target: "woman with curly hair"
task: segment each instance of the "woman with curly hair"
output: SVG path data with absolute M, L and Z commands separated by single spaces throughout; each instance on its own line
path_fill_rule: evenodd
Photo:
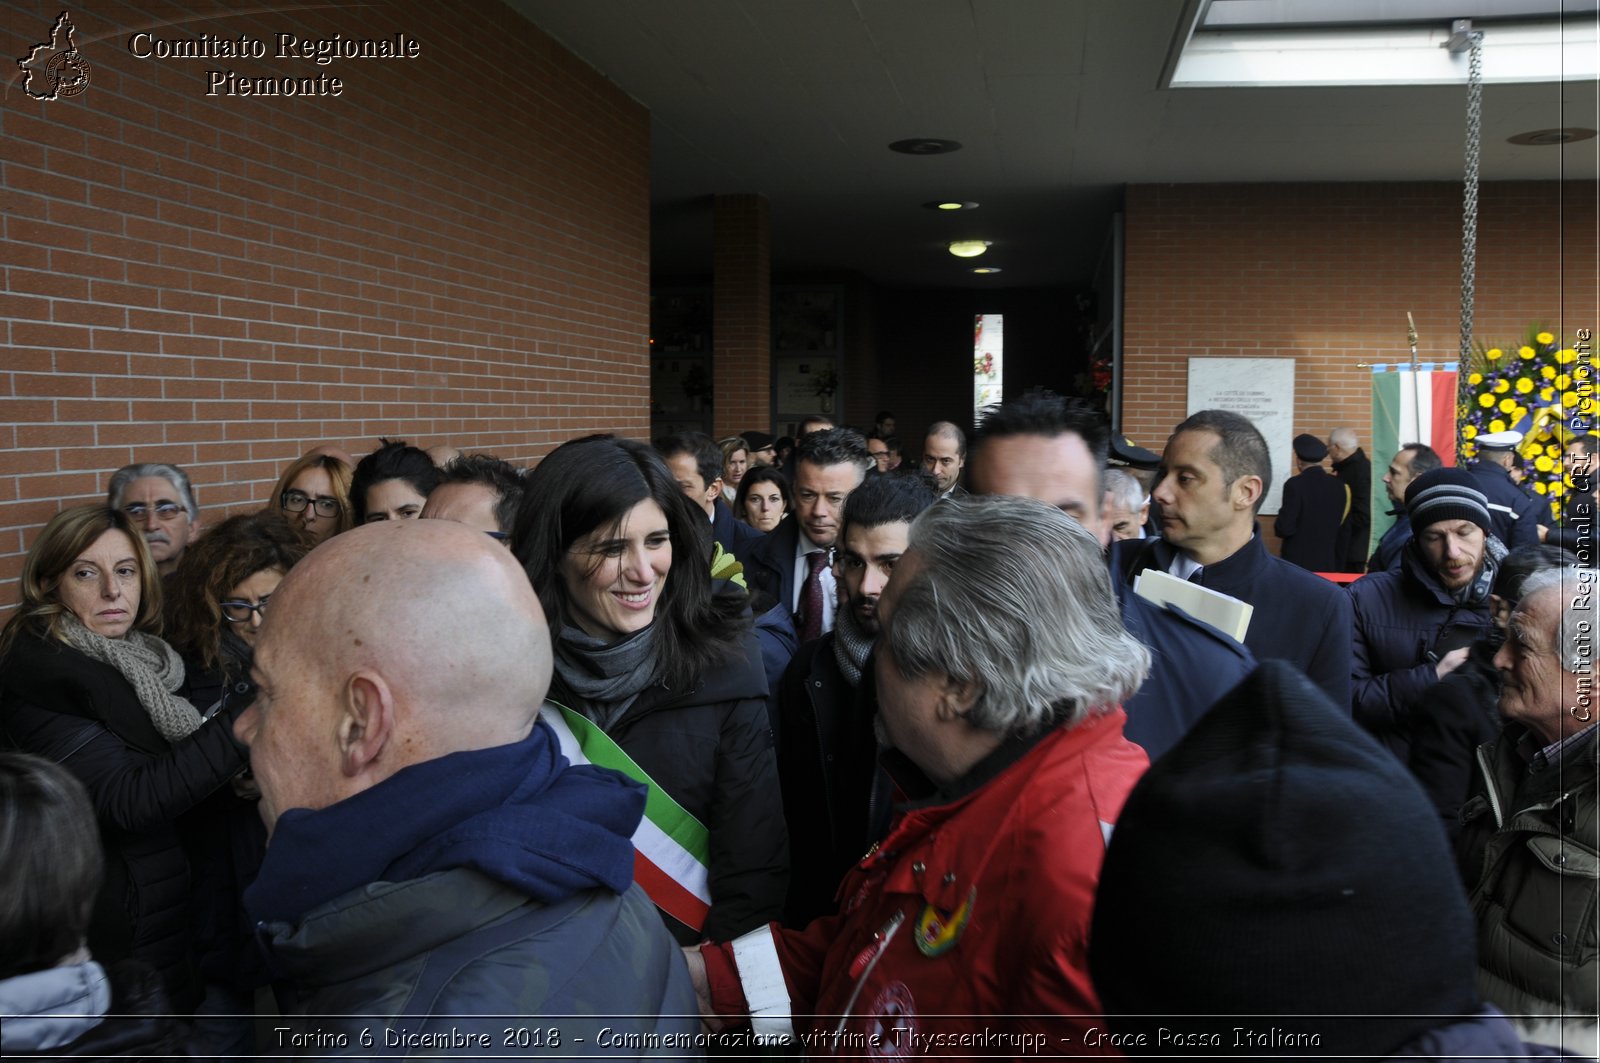
M 271 596 L 281 579 L 312 547 L 304 532 L 278 511 L 268 510 L 228 518 L 187 549 L 172 582 L 166 610 L 166 637 L 185 659 L 186 679 L 183 692 L 200 711 L 207 711 L 237 684 L 247 683 L 254 640 Z
M 202 714 L 239 712 L 254 700 L 255 689 L 250 677 L 255 637 L 273 593 L 288 571 L 306 555 L 312 545 L 298 526 L 271 509 L 225 519 L 187 549 L 176 572 L 167 611 L 168 638 L 183 657 L 187 679 L 180 691 Z M 191 863 L 191 907 L 195 948 L 205 991 L 190 1050 L 212 1057 L 249 1053 L 254 983 L 267 980 L 253 943 L 253 932 L 238 899 L 253 880 L 264 855 L 266 836 L 257 808 L 258 791 L 248 772 L 212 794 L 180 821 L 180 832 Z

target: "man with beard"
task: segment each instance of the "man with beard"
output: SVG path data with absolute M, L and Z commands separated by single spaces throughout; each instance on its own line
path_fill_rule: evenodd
M 1491 533 L 1492 519 L 1487 498 L 1477 489 L 1475 476 L 1460 468 L 1438 468 L 1415 478 L 1406 489 L 1405 509 L 1414 534 L 1397 570 L 1367 574 L 1349 588 L 1354 620 L 1352 681 L 1355 719 L 1404 761 L 1409 757 L 1410 712 L 1422 692 L 1466 661 L 1471 643 L 1490 627 L 1489 596 L 1497 566 L 1507 550 Z
M 844 873 L 868 848 L 871 798 L 877 771 L 869 698 L 863 694 L 863 673 L 879 631 L 877 604 L 898 559 L 905 551 L 911 523 L 936 498 L 921 476 L 875 476 L 867 478 L 846 500 L 834 567 L 840 599 L 834 630 L 801 647 L 787 669 L 779 689 L 778 763 L 791 846 L 791 880 L 785 911 L 785 924 L 804 927 L 813 917 L 834 912 L 833 896 Z

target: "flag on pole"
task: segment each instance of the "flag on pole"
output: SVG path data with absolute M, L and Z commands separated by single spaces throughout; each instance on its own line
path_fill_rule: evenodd
M 1457 362 L 1430 364 L 1373 364 L 1372 387 L 1373 463 L 1383 469 L 1402 445 L 1421 441 L 1436 450 L 1447 467 L 1456 463 Z M 1371 493 L 1371 536 L 1368 547 L 1369 554 L 1390 524 L 1384 516 L 1391 507 L 1381 475 L 1373 477 Z

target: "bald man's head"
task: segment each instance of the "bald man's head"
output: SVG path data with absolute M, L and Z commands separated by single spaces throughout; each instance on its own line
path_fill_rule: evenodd
M 251 745 L 252 767 L 262 790 L 262 814 L 270 828 L 287 808 L 322 808 L 375 785 L 407 766 L 456 752 L 508 744 L 528 736 L 551 679 L 551 647 L 542 609 L 525 575 L 508 552 L 480 532 L 450 521 L 388 521 L 359 527 L 330 540 L 293 570 L 278 588 L 256 641 L 255 674 L 261 689 L 257 702 L 239 718 L 235 731 Z

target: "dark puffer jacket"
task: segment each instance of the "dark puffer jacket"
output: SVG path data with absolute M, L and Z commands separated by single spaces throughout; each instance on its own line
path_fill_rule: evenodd
M 189 866 L 173 822 L 247 766 L 247 748 L 232 735 L 232 713 L 220 713 L 178 744 L 168 743 L 155 728 L 128 681 L 117 670 L 61 643 L 22 633 L 0 667 L 0 741 L 8 748 L 39 755 L 65 766 L 85 785 L 97 815 L 106 858 L 106 876 L 91 923 L 89 945 L 96 957 L 109 962 L 135 956 L 159 970 L 175 1009 L 185 1013 L 198 1001 L 188 937 Z
M 675 692 L 658 683 L 646 689 L 607 731 L 610 738 L 709 832 L 709 885 L 712 903 L 703 932 L 697 933 L 662 912 L 662 916 L 680 944 L 691 945 L 707 938 L 726 941 L 782 916 L 788 876 L 788 842 L 767 706 L 767 682 L 760 645 L 754 633 L 745 633 L 742 657 L 715 669 L 691 690 Z M 583 713 L 585 702 L 566 687 L 557 671 L 548 698 Z
M 1458 603 L 1426 566 L 1413 541 L 1404 549 L 1399 570 L 1370 573 L 1349 586 L 1354 618 L 1352 682 L 1355 720 L 1405 762 L 1409 761 L 1410 714 L 1420 695 L 1439 680 L 1435 664 L 1449 648 L 1466 646 L 1488 632 L 1491 622 L 1487 603 L 1468 605 Z

